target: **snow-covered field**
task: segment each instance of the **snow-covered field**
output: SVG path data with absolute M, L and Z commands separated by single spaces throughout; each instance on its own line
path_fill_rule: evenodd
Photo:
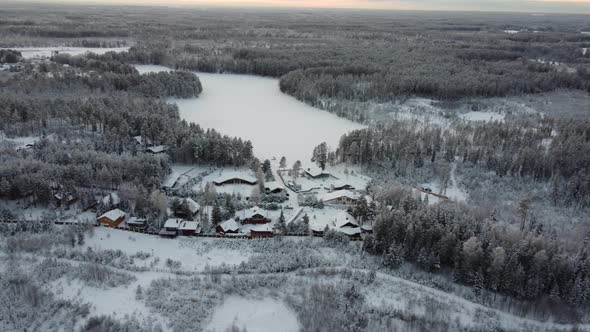
M 120 250 L 129 255 L 133 255 L 140 251 L 149 253 L 155 257 L 159 258 L 159 262 L 152 268 L 166 270 L 165 261 L 169 259 L 182 262 L 181 269 L 185 271 L 203 271 L 207 266 L 212 267 L 223 265 L 237 265 L 251 257 L 249 253 L 242 251 L 223 249 L 211 249 L 206 245 L 215 239 L 197 238 L 184 238 L 170 239 L 162 238 L 157 236 L 123 231 L 104 227 L 96 228 L 94 236 L 88 239 L 85 246 L 93 248 L 95 250 L 104 250 L 109 249 L 116 250 Z M 136 260 L 136 265 L 142 265 L 139 260 Z M 144 266 L 148 266 L 149 260 L 145 262 Z M 192 242 L 190 244 L 184 243 L 188 241 Z
M 88 52 L 99 54 L 103 54 L 111 51 L 118 52 L 123 52 L 129 50 L 129 47 L 107 48 L 95 48 L 73 47 L 19 47 L 15 48 L 10 48 L 14 50 L 20 51 L 22 55 L 25 59 L 29 59 L 50 57 L 52 51 L 57 51 L 61 53 L 66 53 L 72 55 L 79 55 Z
M 227 328 L 233 325 L 241 329 L 258 332 L 273 332 L 277 331 L 292 332 L 299 331 L 299 324 L 295 313 L 283 303 L 273 299 L 267 298 L 259 300 L 251 299 L 235 296 L 231 296 L 225 300 L 221 306 L 217 307 L 211 319 L 205 330 L 209 332 L 225 332 Z
M 504 119 L 504 115 L 499 113 L 486 111 L 472 111 L 461 115 L 461 118 L 468 121 L 484 121 L 488 122 L 499 121 L 503 121 Z
M 314 147 L 325 140 L 331 148 L 336 148 L 341 135 L 352 130 L 363 128 L 361 125 L 307 105 L 279 91 L 279 80 L 245 75 L 215 74 L 197 73 L 203 85 L 203 92 L 198 98 L 173 100 L 179 106 L 181 118 L 200 124 L 203 128 L 214 128 L 224 134 L 241 137 L 252 141 L 255 155 L 263 159 L 285 156 L 292 161 L 298 160 L 305 161 L 309 160 Z M 141 73 L 168 70 L 166 67 L 137 65 L 136 67 Z

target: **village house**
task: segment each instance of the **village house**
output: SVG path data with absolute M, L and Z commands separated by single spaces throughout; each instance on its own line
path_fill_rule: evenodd
M 105 213 L 97 218 L 97 223 L 104 226 L 113 227 L 117 227 L 124 221 L 126 217 L 126 213 L 123 211 L 118 209 L 114 209 Z
M 193 236 L 196 234 L 200 233 L 201 231 L 200 223 L 197 221 L 183 221 L 180 225 L 178 229 L 181 235 L 188 236 Z
M 284 193 L 288 196 L 289 195 L 285 188 L 280 182 L 276 181 L 265 182 L 265 193 L 268 194 L 277 194 Z
M 186 218 L 191 219 L 196 215 L 197 215 L 200 210 L 200 205 L 190 198 L 185 198 L 180 201 L 180 203 L 176 208 L 174 212 L 177 216 Z
M 243 171 L 241 172 L 238 171 L 234 172 L 226 172 L 221 176 L 212 182 L 217 186 L 221 186 L 229 184 L 239 184 L 254 185 L 257 183 L 257 179 Z
M 327 193 L 322 197 L 322 201 L 327 205 L 341 205 L 348 206 L 353 205 L 360 199 L 359 195 L 352 192 L 348 190 L 339 190 Z
M 347 212 L 343 211 L 337 213 L 334 217 L 332 221 L 333 225 L 337 228 L 346 227 L 359 227 L 358 223 L 354 217 Z
M 159 235 L 172 238 L 177 236 L 178 235 L 178 231 L 181 224 L 185 220 L 181 219 L 175 218 L 171 218 L 165 221 L 164 227 L 160 230 Z
M 320 168 L 315 166 L 312 166 L 305 169 L 305 173 L 307 177 L 314 179 L 315 179 L 337 178 L 328 172 Z
M 240 218 L 242 224 L 255 224 L 253 225 L 262 224 L 266 224 L 272 221 L 267 217 L 268 215 L 267 211 L 257 206 L 239 212 L 237 216 Z
M 143 218 L 131 217 L 126 222 L 127 227 L 131 230 L 138 231 L 142 231 L 146 229 L 147 225 L 147 220 Z
M 157 146 L 152 146 L 147 148 L 146 151 L 147 152 L 153 154 L 162 154 L 166 152 L 169 148 L 167 146 L 163 145 L 159 145 Z
M 331 191 L 348 190 L 355 190 L 355 187 L 351 184 L 347 182 L 343 181 L 338 181 L 330 185 Z
M 237 234 L 239 231 L 239 225 L 236 221 L 236 220 L 232 218 L 221 223 L 216 227 L 216 232 L 222 234 Z
M 339 232 L 343 233 L 351 237 L 359 237 L 362 231 L 358 223 L 354 217 L 348 213 L 344 211 L 337 213 L 334 218 L 333 223 L 334 229 Z
M 269 237 L 273 237 L 274 234 L 271 225 L 267 224 L 263 224 L 261 225 L 255 225 L 251 227 L 250 228 L 250 237 L 255 238 Z

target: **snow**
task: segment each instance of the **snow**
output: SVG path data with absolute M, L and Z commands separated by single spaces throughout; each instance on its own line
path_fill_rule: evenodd
M 110 315 L 118 318 L 122 318 L 127 315 L 135 317 L 140 320 L 151 319 L 160 322 L 165 331 L 170 330 L 166 328 L 166 321 L 160 314 L 152 312 L 145 304 L 135 298 L 136 291 L 138 284 L 144 289 L 149 288 L 151 281 L 163 277 L 161 273 L 154 272 L 134 273 L 133 275 L 138 279 L 129 285 L 125 286 L 110 288 L 98 288 L 89 286 L 84 284 L 78 280 L 67 281 L 65 278 L 61 278 L 52 283 L 50 288 L 55 291 L 59 297 L 64 299 L 79 300 L 82 302 L 89 302 L 91 305 L 91 311 L 93 315 Z
M 342 197 L 346 197 L 355 200 L 359 198 L 359 195 L 356 194 L 348 190 L 339 190 L 327 193 L 322 196 L 322 200 L 325 202 Z
M 247 219 L 259 214 L 260 215 L 264 217 L 268 217 L 268 211 L 257 206 L 244 210 L 236 212 L 236 216 L 238 216 L 242 219 Z
M 4 134 L 4 133 L 0 131 L 0 142 L 8 142 L 14 146 L 17 150 L 26 148 L 28 146 L 32 146 L 36 144 L 41 138 L 42 137 L 37 137 L 29 136 L 25 137 L 7 138 Z
M 107 218 L 113 221 L 114 221 L 126 215 L 127 214 L 123 211 L 119 209 L 116 209 L 109 211 L 100 216 L 99 219 L 102 218 Z
M 354 225 L 358 226 L 358 224 L 354 217 L 348 213 L 344 211 L 342 211 L 335 215 L 334 222 L 335 227 L 340 228 L 341 228 L 348 224 Z
M 164 226 L 164 228 L 169 228 L 178 229 L 180 225 L 183 221 L 183 219 L 169 218 L 171 219 L 166 220 Z
M 504 33 L 511 34 L 516 34 L 520 32 L 520 30 L 504 30 Z
M 197 73 L 203 85 L 204 90 L 198 98 L 173 100 L 178 105 L 182 119 L 200 124 L 204 128 L 214 128 L 224 134 L 241 137 L 252 141 L 255 155 L 262 159 L 285 156 L 290 161 L 300 160 L 304 161 L 309 160 L 314 147 L 325 141 L 332 148 L 337 147 L 341 135 L 364 126 L 307 105 L 279 91 L 278 79 L 266 78 L 244 75 L 215 74 Z M 165 67 L 136 65 L 136 67 L 141 73 L 156 71 L 171 70 Z
M 18 47 L 16 48 L 9 48 L 15 50 L 20 51 L 22 55 L 25 59 L 44 58 L 50 57 L 52 51 L 59 51 L 61 55 L 61 53 L 66 53 L 72 55 L 80 55 L 89 52 L 97 54 L 104 54 L 111 51 L 116 52 L 124 52 L 129 50 L 129 47 L 107 48 L 95 48 L 73 47 Z
M 294 312 L 286 306 L 283 302 L 269 298 L 259 300 L 253 299 L 248 299 L 236 296 L 231 296 L 225 300 L 223 304 L 217 308 L 205 330 L 209 332 L 223 332 L 234 324 L 241 329 L 244 328 L 249 331 L 258 332 L 275 332 L 277 331 L 290 332 L 300 331 L 299 323 Z
M 95 250 L 105 250 L 109 249 L 122 251 L 129 255 L 133 255 L 140 251 L 147 252 L 160 259 L 159 263 L 153 269 L 167 271 L 165 261 L 169 259 L 180 261 L 182 265 L 181 269 L 187 271 L 193 271 L 200 272 L 204 270 L 206 266 L 237 265 L 245 261 L 250 257 L 251 253 L 241 250 L 222 248 L 216 248 L 214 245 L 218 239 L 201 238 L 184 238 L 168 239 L 153 235 L 143 234 L 130 232 L 104 227 L 97 227 L 94 232 L 94 236 L 88 238 L 85 245 Z M 149 262 L 145 262 L 145 266 L 149 266 Z M 140 266 L 137 259 L 135 264 Z
M 239 231 L 239 224 L 233 218 L 220 223 L 219 225 L 223 230 L 225 232 L 232 231 L 230 232 L 235 232 Z
M 503 121 L 504 119 L 504 115 L 499 113 L 482 111 L 472 111 L 461 115 L 461 118 L 468 121 L 485 121 L 489 122 L 498 121 Z
M 214 180 L 215 183 L 221 183 L 234 179 L 239 179 L 247 181 L 253 183 L 257 182 L 257 178 L 252 175 L 252 171 L 248 170 L 237 170 L 235 171 L 224 171 L 219 177 Z
M 200 209 L 200 205 L 196 202 L 190 198 L 186 198 L 182 201 L 186 202 L 189 208 L 189 209 L 193 214 L 197 213 Z

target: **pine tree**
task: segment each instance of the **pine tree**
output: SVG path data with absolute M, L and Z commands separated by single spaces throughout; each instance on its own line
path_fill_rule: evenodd
M 287 161 L 286 157 L 282 156 L 284 157 L 281 157 L 280 162 L 280 168 L 283 169 L 287 167 Z
M 214 225 L 218 225 L 222 221 L 221 210 L 219 206 L 215 205 L 213 208 L 212 213 L 212 222 Z
M 311 161 L 316 163 L 322 170 L 325 170 L 328 157 L 328 153 L 327 144 L 325 141 L 314 148 L 312 155 Z
M 394 243 L 389 248 L 385 253 L 384 255 L 383 264 L 387 267 L 392 269 L 396 269 L 400 267 L 403 262 L 403 249 L 401 246 Z

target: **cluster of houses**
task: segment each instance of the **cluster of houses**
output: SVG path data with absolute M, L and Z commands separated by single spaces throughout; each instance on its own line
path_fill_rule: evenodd
M 312 190 L 303 194 L 314 195 L 328 208 L 323 216 L 310 222 L 310 233 L 321 237 L 327 229 L 332 229 L 352 237 L 358 237 L 363 233 L 373 232 L 371 225 L 365 224 L 361 225 L 346 209 L 356 204 L 362 199 L 371 200 L 354 189 L 356 184 L 340 180 L 333 175 L 319 168 L 308 168 L 300 172 L 310 183 L 322 183 L 321 191 Z M 163 237 L 192 236 L 202 234 L 205 218 L 211 219 L 212 207 L 208 206 L 204 209 L 196 202 L 190 198 L 184 198 L 178 205 L 183 207 L 173 210 L 174 216 L 166 220 L 161 229 L 148 229 L 149 225 L 145 219 L 127 216 L 125 212 L 119 209 L 114 209 L 103 214 L 97 218 L 97 223 L 105 226 L 157 233 Z M 224 236 L 272 237 L 276 232 L 272 219 L 278 219 L 278 211 L 269 211 L 257 206 L 239 211 L 231 218 L 214 225 L 214 233 Z M 251 192 L 251 187 L 258 185 L 258 179 L 246 171 L 228 171 L 224 170 L 215 178 L 208 179 L 206 183 L 210 183 L 222 192 L 244 189 L 244 192 Z M 268 194 L 284 194 L 289 197 L 290 186 L 281 178 L 276 181 L 269 181 L 264 184 L 264 192 Z M 155 154 L 165 148 L 150 146 L 150 141 L 138 136 L 134 138 L 137 144 L 148 149 L 153 149 Z M 287 218 L 287 223 L 302 219 L 304 207 L 300 207 Z M 118 196 L 108 196 L 104 205 L 111 206 L 118 201 Z M 311 215 L 317 212 L 310 207 L 305 211 Z M 173 187 L 182 180 L 177 175 Z
M 236 213 L 235 217 L 221 223 L 215 227 L 216 233 L 227 236 L 240 235 L 248 235 L 251 237 L 272 237 L 274 233 L 271 219 L 268 215 L 268 211 L 258 207 L 254 207 Z M 115 228 L 123 228 L 138 231 L 144 231 L 148 228 L 147 220 L 135 217 L 130 217 L 123 211 L 117 208 L 109 211 L 101 215 L 97 218 L 97 223 L 103 226 Z M 179 235 L 188 236 L 194 236 L 202 233 L 202 226 L 200 221 L 192 221 L 176 217 L 167 219 L 158 234 L 164 237 L 172 238 Z M 190 213 L 197 214 L 200 210 L 200 206 L 190 198 L 184 199 L 188 204 Z

